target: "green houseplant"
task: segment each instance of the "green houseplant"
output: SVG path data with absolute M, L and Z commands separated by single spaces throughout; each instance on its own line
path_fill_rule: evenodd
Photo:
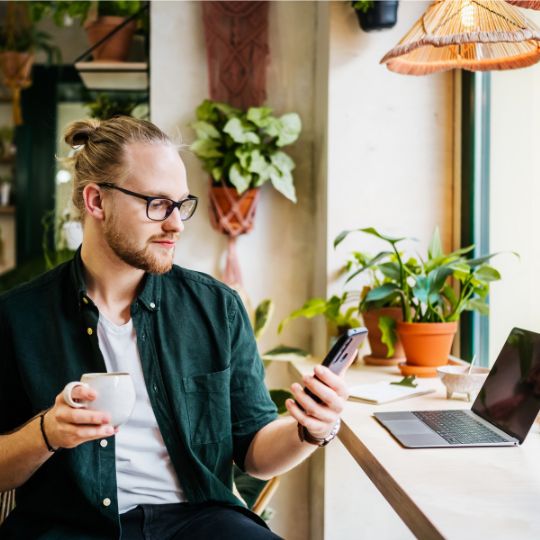
M 285 325 L 291 321 L 298 318 L 305 318 L 309 319 L 319 316 L 323 316 L 330 327 L 330 334 L 340 334 L 349 329 L 361 326 L 359 311 L 360 291 L 347 291 L 340 295 L 333 295 L 327 299 L 317 297 L 307 300 L 302 307 L 294 311 L 280 322 L 277 333 L 281 333 Z
M 368 293 L 373 289 L 389 283 L 394 283 L 398 278 L 393 270 L 392 264 L 397 260 L 394 252 L 382 251 L 374 255 L 359 251 L 352 251 L 345 266 L 345 271 L 348 275 L 345 284 L 357 277 L 364 277 L 364 285 L 361 290 L 358 310 L 365 326 L 368 330 L 368 339 L 372 354 L 364 356 L 364 362 L 369 365 L 395 365 L 404 359 L 403 348 L 396 331 L 397 322 L 402 320 L 402 316 L 398 298 L 394 297 L 372 300 L 368 298 Z M 334 241 L 335 248 L 340 244 L 343 238 L 339 236 Z
M 411 258 L 405 261 L 397 246 L 407 238 L 385 236 L 372 227 L 342 232 L 338 237 L 338 243 L 351 233 L 359 231 L 376 237 L 387 243 L 395 258 L 387 261 L 385 268 L 388 275 L 394 276 L 392 280 L 371 289 L 366 296 L 367 302 L 398 299 L 404 321 L 397 323 L 397 332 L 403 343 L 407 362 L 404 373 L 422 376 L 433 376 L 437 366 L 446 364 L 459 319 L 464 310 L 477 311 L 485 316 L 489 311 L 487 300 L 490 283 L 501 278 L 499 272 L 487 263 L 496 253 L 476 258 L 467 258 L 468 254 L 474 249 L 474 245 L 459 249 L 447 254 L 442 249 L 438 228 L 434 233 L 426 257 Z
M 297 113 L 285 114 L 278 118 L 272 115 L 272 110 L 268 107 L 251 107 L 246 112 L 223 103 L 205 99 L 197 108 L 196 113 L 197 121 L 191 124 L 198 138 L 191 144 L 191 149 L 201 161 L 204 169 L 208 172 L 216 185 L 224 185 L 235 188 L 240 196 L 249 189 L 258 188 L 270 180 L 275 189 L 291 201 L 297 202 L 292 173 L 295 166 L 293 159 L 281 149 L 295 142 L 301 132 L 301 120 Z

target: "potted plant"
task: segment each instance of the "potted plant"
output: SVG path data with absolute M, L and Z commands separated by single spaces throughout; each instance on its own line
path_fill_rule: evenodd
M 196 113 L 197 121 L 191 124 L 197 137 L 191 146 L 192 150 L 202 162 L 204 169 L 211 175 L 211 201 L 213 205 L 213 221 L 225 229 L 225 233 L 234 236 L 251 229 L 258 189 L 269 180 L 273 187 L 291 201 L 296 203 L 296 196 L 292 172 L 295 166 L 294 160 L 281 149 L 295 142 L 301 131 L 300 117 L 295 113 L 289 113 L 276 118 L 269 107 L 251 107 L 245 112 L 227 104 L 205 99 L 197 108 Z M 233 216 L 230 212 L 234 208 Z
M 393 252 L 382 251 L 373 256 L 364 252 L 353 251 L 345 267 L 345 271 L 348 275 L 345 284 L 358 276 L 368 276 L 360 295 L 359 311 L 365 326 L 368 330 L 368 339 L 372 353 L 363 357 L 364 363 L 371 365 L 394 365 L 404 360 L 403 348 L 396 331 L 397 322 L 403 320 L 398 296 L 376 300 L 367 299 L 368 292 L 387 283 L 396 283 L 400 276 L 394 272 L 396 257 Z M 334 242 L 334 249 L 338 246 L 346 236 L 347 231 L 337 236 Z
M 397 11 L 399 2 L 392 0 L 360 0 L 351 2 L 356 14 L 361 28 L 365 31 L 379 30 L 392 28 L 397 23 Z
M 88 38 L 91 46 L 97 43 L 115 29 L 126 21 L 126 19 L 136 14 L 142 8 L 142 2 L 135 0 L 114 0 L 112 1 L 102 1 L 98 2 L 97 13 L 97 18 L 94 20 L 85 24 Z M 101 61 L 125 61 L 127 57 L 133 37 L 137 28 L 137 21 L 133 19 L 112 35 L 101 45 L 92 51 L 93 59 Z
M 90 45 L 94 45 L 104 38 L 129 18 L 140 12 L 146 3 L 138 0 L 123 0 L 91 1 L 87 0 L 73 1 L 61 0 L 57 1 L 37 1 L 29 2 L 34 13 L 40 17 L 50 16 L 58 26 L 68 26 L 75 20 L 85 28 Z M 125 61 L 129 51 L 134 34 L 138 27 L 147 29 L 146 18 L 142 18 L 138 21 L 134 18 L 113 34 L 101 45 L 92 51 L 93 59 L 101 61 Z
M 31 86 L 31 72 L 36 52 L 43 51 L 47 54 L 47 59 L 49 63 L 60 60 L 60 50 L 51 43 L 51 36 L 45 32 L 38 30 L 36 25 L 39 20 L 39 14 L 30 9 L 31 2 L 8 2 L 4 21 L 0 25 L 0 67 L 4 84 L 10 89 L 13 100 L 13 113 L 14 125 L 22 124 L 22 116 L 20 108 L 20 91 Z
M 465 256 L 474 249 L 474 244 L 447 254 L 443 253 L 438 228 L 434 233 L 426 257 L 412 258 L 405 263 L 397 246 L 407 238 L 395 238 L 384 235 L 372 227 L 357 230 L 376 237 L 387 243 L 395 257 L 395 261 L 388 261 L 387 268 L 398 280 L 384 283 L 370 290 L 365 297 L 367 302 L 387 300 L 398 298 L 402 313 L 403 321 L 397 323 L 397 332 L 403 344 L 407 363 L 399 365 L 405 375 L 436 376 L 436 368 L 447 363 L 454 336 L 461 313 L 466 310 L 474 310 L 484 315 L 488 313 L 487 297 L 490 283 L 501 278 L 499 272 L 487 263 L 495 254 L 470 259 Z M 353 231 L 344 231 L 340 236 L 344 238 Z

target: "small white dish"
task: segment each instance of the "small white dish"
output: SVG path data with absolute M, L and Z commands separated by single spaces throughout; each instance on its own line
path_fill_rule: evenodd
M 473 367 L 469 374 L 469 366 L 448 365 L 437 368 L 437 372 L 446 388 L 447 394 L 447 399 L 450 399 L 454 393 L 462 393 L 466 395 L 469 402 L 476 397 L 482 386 L 489 372 L 489 368 L 479 367 Z

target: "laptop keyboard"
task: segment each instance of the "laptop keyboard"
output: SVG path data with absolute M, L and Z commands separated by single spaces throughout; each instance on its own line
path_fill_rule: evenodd
M 444 410 L 446 411 L 413 411 L 414 414 L 429 427 L 451 444 L 478 444 L 502 442 L 507 441 L 462 411 L 458 410 L 454 411 Z

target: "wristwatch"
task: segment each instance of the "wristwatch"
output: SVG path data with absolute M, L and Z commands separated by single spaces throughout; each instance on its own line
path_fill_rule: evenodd
M 334 439 L 337 435 L 339 431 L 341 423 L 341 421 L 338 417 L 338 419 L 334 426 L 330 432 L 326 437 L 322 438 L 315 437 L 302 425 L 298 422 L 298 433 L 300 441 L 305 442 L 321 447 L 325 446 Z

